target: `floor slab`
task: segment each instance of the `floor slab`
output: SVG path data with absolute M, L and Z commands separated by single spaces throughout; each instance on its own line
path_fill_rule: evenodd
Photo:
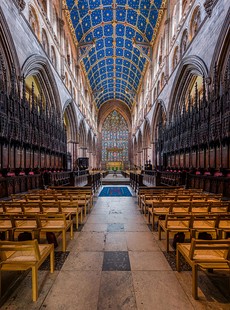
M 138 271 L 159 270 L 172 270 L 170 266 L 162 253 L 157 251 L 151 252 L 141 252 L 131 251 L 130 250 L 129 255 L 131 266 L 131 270 L 134 271 Z
M 70 254 L 66 260 L 62 270 L 69 270 L 94 271 L 101 271 L 103 262 L 104 252 L 91 252 L 87 251 L 89 252 L 74 252 L 70 253 Z
M 100 290 L 98 302 L 98 310 L 109 310 L 107 309 L 116 310 L 137 310 L 136 302 L 135 297 L 133 285 L 131 272 L 119 271 L 121 272 L 115 271 L 116 272 L 110 271 L 107 272 L 103 271 L 102 273 Z
M 48 295 L 43 304 L 43 309 L 54 310 L 65 310 L 90 310 L 97 309 L 98 297 L 99 290 L 100 286 L 100 271 L 79 271 L 73 270 L 69 271 L 65 270 L 60 272 L 56 280 L 54 285 Z
M 167 309 L 174 310 L 183 309 L 190 310 L 194 309 L 188 298 L 183 290 L 181 286 L 178 282 L 174 272 L 172 271 L 133 271 L 132 273 L 135 293 L 138 310 L 169 310 Z

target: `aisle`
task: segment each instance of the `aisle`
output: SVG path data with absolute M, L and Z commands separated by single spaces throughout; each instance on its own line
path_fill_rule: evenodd
M 69 254 L 61 270 L 56 272 L 52 275 L 46 271 L 39 271 L 39 288 L 40 292 L 38 302 L 33 304 L 31 298 L 30 278 L 25 280 L 18 291 L 7 304 L 4 309 L 13 309 L 82 310 L 125 309 L 161 310 L 182 309 L 207 309 L 207 304 L 201 296 L 201 302 L 192 300 L 191 292 L 191 275 L 188 271 L 179 274 L 171 269 L 161 249 L 162 245 L 157 239 L 157 234 L 150 231 L 143 216 L 139 211 L 136 197 L 100 197 L 95 199 L 95 206 L 86 221 L 81 232 L 75 232 L 74 240 L 68 243 Z M 216 309 L 217 303 L 210 302 L 209 309 Z

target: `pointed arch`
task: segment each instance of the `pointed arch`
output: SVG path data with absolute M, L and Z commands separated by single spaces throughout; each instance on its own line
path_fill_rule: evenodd
M 80 123 L 79 130 L 79 144 L 80 148 L 87 148 L 87 133 L 85 123 L 83 119 Z
M 27 58 L 22 67 L 22 75 L 26 76 L 24 77 L 35 76 L 37 80 L 38 80 L 43 92 L 45 97 L 49 104 L 50 108 L 55 108 L 60 114 L 61 116 L 62 110 L 59 92 L 57 86 L 54 76 L 47 59 L 45 57 L 35 54 L 34 54 Z
M 181 105 L 181 100 L 186 97 L 185 96 L 185 95 L 194 76 L 200 76 L 206 78 L 208 77 L 208 70 L 206 65 L 203 60 L 199 57 L 194 55 L 195 56 L 189 56 L 182 59 L 178 68 L 177 74 L 176 74 L 172 88 L 171 94 L 169 100 L 168 110 L 168 114 L 167 117 L 169 121 L 172 119 L 174 111 L 177 107 Z

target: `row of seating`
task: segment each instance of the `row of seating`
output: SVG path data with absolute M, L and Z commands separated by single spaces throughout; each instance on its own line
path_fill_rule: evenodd
M 176 202 L 189 202 L 189 201 L 193 202 L 197 201 L 198 202 L 213 202 L 221 200 L 221 197 L 214 195 L 205 195 L 195 194 L 197 195 L 191 194 L 182 195 L 174 194 L 176 195 L 170 194 L 166 195 L 145 195 L 141 197 L 140 202 L 140 207 L 144 213 L 145 215 L 148 207 L 150 205 L 155 202 L 169 202 L 167 201 Z
M 155 218 L 158 217 L 158 230 L 159 240 L 161 240 L 162 230 L 166 235 L 166 245 L 167 253 L 169 250 L 169 238 L 173 237 L 175 241 L 179 240 L 175 236 L 189 237 L 192 243 L 177 243 L 176 249 L 177 253 L 176 260 L 177 271 L 180 272 L 180 259 L 182 255 L 192 268 L 192 294 L 195 299 L 198 299 L 198 269 L 221 269 L 230 270 L 230 239 L 226 239 L 230 231 L 230 202 L 221 201 L 222 195 L 214 195 L 202 192 L 202 190 L 186 190 L 180 189 L 168 190 L 164 189 L 160 190 L 146 188 L 139 191 L 138 204 L 144 214 L 148 213 L 148 222 L 152 224 L 154 230 Z M 218 238 L 215 240 L 200 240 L 195 238 L 202 237 L 198 234 L 202 232 L 205 237 Z
M 70 228 L 70 238 L 73 239 L 73 221 L 70 214 L 52 213 L 54 214 L 0 214 L 0 231 L 6 233 L 9 240 L 14 240 L 16 233 L 27 232 L 31 233 L 33 239 L 40 240 L 41 233 L 48 232 L 56 233 L 61 234 L 62 238 L 62 249 L 64 253 L 66 250 L 66 233 Z
M 225 238 L 226 233 L 230 232 L 230 214 L 213 215 L 209 214 L 196 215 L 186 214 L 167 214 L 164 219 L 158 221 L 158 232 L 159 240 L 161 240 L 161 232 L 164 231 L 166 235 L 166 245 L 167 253 L 169 250 L 169 241 L 170 233 L 175 233 L 179 232 L 188 233 L 190 238 L 197 237 L 197 233 L 202 232 L 208 232 L 214 234 L 217 239 Z
M 0 232 L 3 232 L 8 240 L 4 241 L 0 241 L 0 262 L 1 270 L 23 270 L 32 269 L 32 298 L 35 302 L 38 297 L 38 268 L 49 255 L 50 257 L 50 271 L 54 271 L 54 244 L 39 244 L 40 240 L 44 234 L 50 232 L 61 235 L 62 239 L 62 251 L 66 252 L 66 232 L 70 230 L 70 238 L 73 239 L 73 229 L 74 221 L 73 216 L 75 216 L 76 227 L 78 230 L 78 223 L 83 221 L 83 216 L 90 212 L 93 205 L 93 198 L 92 189 L 88 188 L 86 189 L 82 188 L 77 190 L 72 188 L 67 191 L 59 191 L 55 189 L 49 190 L 37 190 L 27 194 L 20 194 L 12 195 L 12 201 L 0 201 Z M 25 234 L 29 232 L 34 240 L 30 241 L 14 241 L 20 233 Z
M 80 194 L 80 193 L 76 195 L 69 194 L 69 195 L 56 194 L 48 195 L 34 195 L 36 194 L 26 195 L 20 199 L 16 199 L 14 198 L 12 202 L 18 203 L 21 202 L 21 203 L 28 202 L 32 203 L 35 202 L 64 202 L 69 203 L 76 202 L 79 206 L 84 208 L 84 214 L 86 217 L 87 212 L 89 213 L 93 206 L 93 197 L 87 195 L 87 194 L 84 193 Z M 8 200 L 7 203 L 11 203 Z
M 86 206 L 79 206 L 77 201 L 70 202 L 66 202 L 60 201 L 58 202 L 2 202 L 0 205 L 0 214 L 66 214 L 70 215 L 75 218 L 76 229 L 78 229 L 79 223 L 79 217 L 80 219 L 80 223 L 82 223 L 83 219 L 83 210 Z M 1 222 L 0 224 L 0 230 L 1 228 Z
M 152 205 L 147 209 L 148 217 L 148 222 L 152 225 L 152 229 L 154 230 L 155 220 L 156 217 L 162 216 L 168 214 L 182 214 L 180 213 L 189 214 L 200 214 L 204 213 L 209 214 L 216 214 L 229 213 L 230 211 L 230 204 L 228 201 L 224 202 L 225 201 L 209 202 L 198 202 L 163 202 L 152 203 Z

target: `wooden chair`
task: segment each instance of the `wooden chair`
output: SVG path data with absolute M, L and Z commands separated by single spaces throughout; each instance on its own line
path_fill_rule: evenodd
M 221 238 L 226 238 L 226 234 L 229 233 L 230 233 L 230 214 L 222 214 L 218 216 L 217 225 L 217 229 L 218 237 Z
M 41 212 L 44 214 L 54 214 L 61 213 L 61 211 L 59 201 L 55 201 L 51 202 L 52 201 L 46 202 L 44 201 L 40 203 L 41 208 Z
M 66 233 L 70 228 L 70 237 L 72 240 L 73 236 L 73 221 L 68 219 L 66 219 L 66 215 L 64 214 L 41 214 L 43 215 L 39 215 L 40 225 L 40 233 L 45 232 L 61 233 L 62 235 L 62 249 L 64 253 L 66 250 Z
M 209 213 L 210 205 L 210 203 L 206 202 L 202 202 L 192 201 L 190 205 L 190 209 L 189 212 L 193 214 L 198 214 L 205 213 L 205 214 Z
M 38 269 L 48 256 L 50 256 L 50 270 L 52 274 L 54 271 L 54 248 L 53 244 L 46 244 L 42 245 L 38 244 L 37 239 L 32 241 L 15 242 L 5 241 L 0 241 L 0 259 L 1 257 L 0 266 L 0 270 L 12 271 L 25 270 L 32 269 L 32 297 L 33 301 L 36 301 L 38 297 Z
M 171 205 L 170 213 L 173 214 L 188 214 L 190 209 L 190 202 L 184 202 L 176 201 L 178 202 L 173 202 Z
M 230 208 L 230 205 L 228 201 L 216 201 L 218 202 L 214 202 L 210 203 L 210 207 L 209 212 L 212 213 L 220 214 L 221 213 L 225 213 L 229 212 Z
M 15 215 L 11 215 L 11 219 L 13 230 L 13 241 L 14 239 L 15 233 L 25 232 L 29 232 L 32 234 L 32 238 L 34 239 L 38 239 L 39 241 L 39 237 L 40 225 L 37 216 L 34 214 L 13 214 Z
M 2 232 L 6 234 L 6 239 L 8 240 L 13 238 L 13 227 L 10 214 L 0 214 L 0 232 Z
M 79 222 L 79 215 L 80 217 L 80 223 L 82 223 L 83 219 L 83 208 L 79 208 L 78 206 L 78 202 L 76 199 L 75 201 L 67 202 L 60 201 L 59 203 L 60 209 L 61 212 L 68 215 L 75 216 L 76 229 L 78 230 Z
M 183 233 L 190 232 L 190 229 L 191 215 L 179 215 L 167 214 L 165 220 L 162 220 L 158 221 L 158 232 L 159 240 L 161 240 L 161 231 L 164 231 L 166 234 L 166 247 L 167 253 L 169 250 L 169 233 L 174 232 L 174 233 L 181 232 L 185 232 Z
M 39 201 L 41 201 L 40 196 L 39 194 L 35 195 L 36 194 L 29 194 L 25 196 L 26 201 L 30 202 L 35 201 L 41 202 Z
M 3 209 L 4 213 L 21 213 L 23 212 L 22 207 L 22 203 L 18 201 L 5 201 L 3 205 Z
M 215 233 L 215 234 L 217 238 L 217 230 L 216 228 L 218 215 L 204 214 L 195 214 L 197 215 L 193 215 L 191 221 L 191 229 L 190 227 L 191 236 L 192 238 L 196 238 L 196 234 L 200 232 L 204 232 Z
M 187 262 L 192 268 L 192 294 L 194 299 L 198 299 L 198 268 L 207 269 L 223 269 L 230 270 L 230 239 L 226 240 L 200 240 L 192 239 L 191 243 L 181 243 L 177 245 L 176 256 L 176 261 L 177 271 L 180 272 L 180 257 L 183 256 Z
M 23 214 L 37 214 L 42 212 L 41 207 L 41 202 L 37 201 L 32 201 L 30 202 L 23 202 L 22 205 Z
M 152 227 L 152 230 L 154 230 L 155 217 L 160 217 L 158 216 L 169 214 L 171 209 L 171 204 L 173 204 L 169 201 L 170 202 L 160 202 L 160 200 L 157 204 L 157 202 L 152 203 L 152 207 L 150 208 L 148 208 L 148 220 L 150 224 L 150 219 L 152 219 L 151 223 Z

